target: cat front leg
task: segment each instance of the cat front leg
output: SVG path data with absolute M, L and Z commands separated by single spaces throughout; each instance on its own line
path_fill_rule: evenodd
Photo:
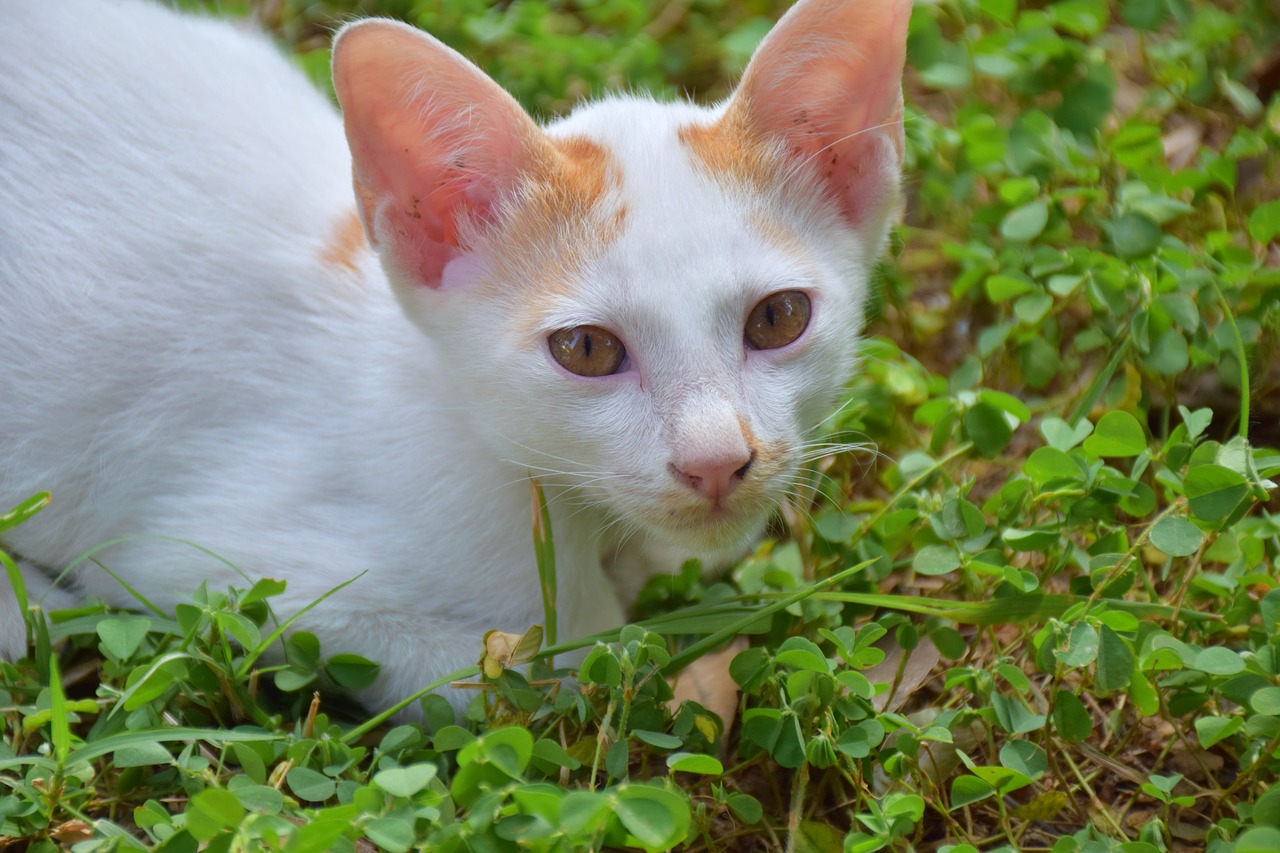
M 568 641 L 619 628 L 626 623 L 626 611 L 632 599 L 609 578 L 601 559 L 602 530 L 610 529 L 609 519 L 602 513 L 582 511 L 552 492 L 552 512 L 557 569 L 557 641 Z

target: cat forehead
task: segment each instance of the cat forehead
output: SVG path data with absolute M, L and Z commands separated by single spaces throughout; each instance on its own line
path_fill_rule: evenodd
M 768 192 L 770 180 L 781 180 L 763 170 L 753 180 L 743 181 L 742 169 L 752 163 L 751 140 L 736 141 L 720 131 L 723 110 L 684 103 L 662 103 L 643 98 L 617 98 L 584 107 L 546 129 L 553 138 L 587 140 L 602 153 L 612 188 L 595 202 L 607 208 L 599 218 L 617 223 L 617 227 L 600 231 L 588 268 L 570 281 L 550 283 L 558 304 L 583 300 L 599 307 L 666 305 L 673 298 L 689 299 L 693 287 L 708 297 L 707 303 L 739 301 L 741 287 L 763 292 L 773 288 L 779 279 L 795 279 L 805 253 L 788 210 L 778 202 L 780 195 Z
M 724 112 L 724 105 L 708 107 L 684 101 L 660 101 L 648 96 L 615 95 L 601 100 L 580 104 L 569 114 L 546 125 L 545 130 L 553 136 L 569 136 L 580 135 L 595 139 L 622 154 L 639 154 L 657 144 L 677 140 L 681 129 L 688 126 L 710 124 Z
M 710 185 L 720 189 L 741 184 L 744 164 L 753 162 L 759 172 L 752 184 L 758 189 L 767 186 L 775 177 L 758 153 L 759 143 L 737 124 L 724 120 L 727 105 L 704 107 L 686 102 L 660 102 L 648 97 L 619 96 L 578 107 L 573 113 L 545 128 L 552 137 L 588 139 L 607 153 L 611 167 L 623 184 L 626 197 L 653 206 L 681 204 L 691 191 Z

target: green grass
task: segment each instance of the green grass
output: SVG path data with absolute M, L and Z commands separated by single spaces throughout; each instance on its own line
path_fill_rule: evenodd
M 1280 501 L 1273 481 L 1280 478 L 1280 98 L 1279 20 L 1266 1 L 1068 0 L 1020 7 L 1011 0 L 944 0 L 915 10 L 909 47 L 907 206 L 836 432 L 879 449 L 823 461 L 808 505 L 787 507 L 768 541 L 721 580 L 705 580 L 693 566 L 641 593 L 637 624 L 587 653 L 580 690 L 562 682 L 545 648 L 524 675 L 503 665 L 531 658 L 543 632 L 491 643 L 482 668 L 458 675 L 482 685 L 465 720 L 455 721 L 442 698 L 426 696 L 421 727 L 362 715 L 333 688 L 357 690 L 374 675 L 373 664 L 294 633 L 285 666 L 258 656 L 276 636 L 269 581 L 239 591 L 203 590 L 177 613 L 31 612 L 29 658 L 0 666 L 0 835 L 26 839 L 30 849 L 341 850 L 371 843 L 387 850 L 792 850 L 1266 851 L 1280 849 Z M 458 46 L 542 116 L 613 84 L 718 97 L 782 3 L 736 0 L 649 3 L 485 3 L 388 0 L 359 8 L 409 18 Z M 691 700 L 669 710 L 672 671 L 740 633 L 751 647 L 703 673 L 704 683 L 742 689 L 731 723 Z M 269 24 L 323 79 L 325 27 L 352 11 L 340 3 L 261 4 Z M 534 542 L 544 587 L 554 588 L 553 532 L 543 524 Z M 0 532 L 40 509 L 39 498 L 0 520 Z

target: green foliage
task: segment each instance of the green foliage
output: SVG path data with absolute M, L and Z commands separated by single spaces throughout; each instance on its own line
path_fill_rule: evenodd
M 774 538 L 720 580 L 704 579 L 695 564 L 650 584 L 636 605 L 645 621 L 588 644 L 573 681 L 548 607 L 546 650 L 540 629 L 487 646 L 464 720 L 439 696 L 412 697 L 423 722 L 396 725 L 385 715 L 357 721 L 336 695 L 369 683 L 377 665 L 276 624 L 268 607 L 284 585 L 264 580 L 240 590 L 200 590 L 174 613 L 117 614 L 97 605 L 49 615 L 27 594 L 12 558 L 0 556 L 27 619 L 29 657 L 0 665 L 0 837 L 24 837 L 32 850 L 352 850 L 360 842 L 391 851 L 672 849 L 1161 851 L 1180 845 L 1240 853 L 1280 848 L 1280 506 L 1274 481 L 1280 477 L 1280 107 L 1276 9 L 1262 0 L 1057 0 L 944 0 L 915 8 L 909 42 L 906 213 L 866 340 L 866 356 L 834 428 L 879 449 L 872 460 L 849 452 L 821 461 L 808 496 L 787 509 Z M 719 97 L 783 2 L 708 0 L 664 4 L 383 0 L 359 8 L 417 22 L 476 60 L 532 109 L 550 115 L 612 85 Z M 288 2 L 260 9 L 318 78 L 328 69 L 323 33 L 351 4 Z M 752 645 L 698 676 L 741 691 L 737 706 L 674 700 L 667 676 L 740 634 Z M 543 589 L 555 589 L 553 538 L 545 516 L 533 534 Z M 47 494 L 0 515 L 0 533 L 41 511 Z

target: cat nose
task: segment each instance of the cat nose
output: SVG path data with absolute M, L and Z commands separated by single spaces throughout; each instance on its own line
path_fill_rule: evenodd
M 746 476 L 756 456 L 754 450 L 748 453 L 744 450 L 741 454 L 735 453 L 727 456 L 692 458 L 680 461 L 669 466 L 674 476 L 718 506 Z

